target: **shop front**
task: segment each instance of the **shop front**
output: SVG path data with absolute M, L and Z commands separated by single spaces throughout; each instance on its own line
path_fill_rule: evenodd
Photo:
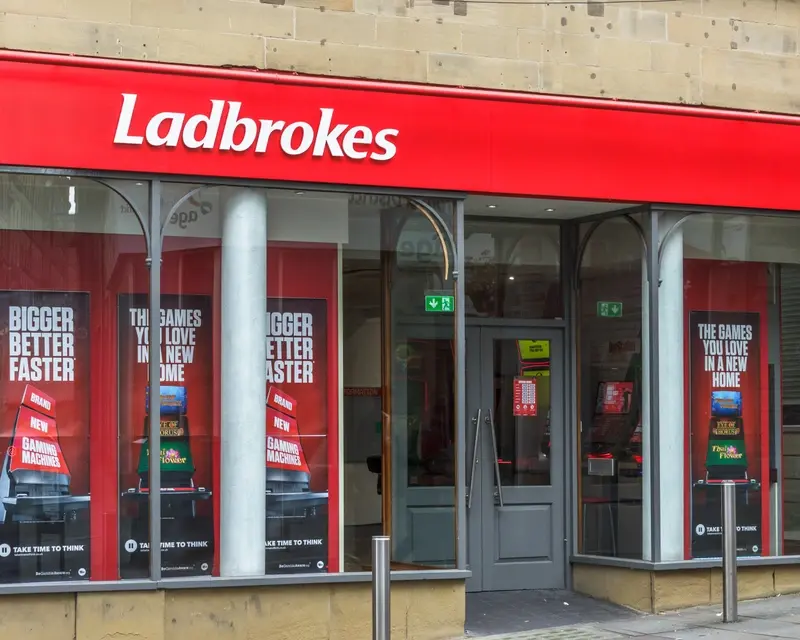
M 739 482 L 740 554 L 755 595 L 800 588 L 794 461 L 800 373 L 793 364 L 800 334 L 797 199 L 790 187 L 799 121 L 788 117 L 29 54 L 0 51 L 0 260 L 0 422 L 4 446 L 0 500 L 0 604 L 23 630 L 32 612 L 46 638 L 86 638 L 121 628 L 173 640 L 227 626 L 254 634 L 281 627 L 303 639 L 369 633 L 370 536 L 391 535 L 394 625 L 409 638 L 454 638 L 463 632 L 465 592 L 569 587 L 646 610 L 708 602 L 717 597 L 719 481 Z

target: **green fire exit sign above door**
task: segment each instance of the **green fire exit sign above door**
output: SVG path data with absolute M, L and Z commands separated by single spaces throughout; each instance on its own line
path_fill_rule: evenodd
M 440 295 L 425 295 L 425 311 L 433 313 L 449 313 L 454 311 L 454 295 Z
M 623 304 L 619 302 L 598 301 L 597 304 L 597 317 L 616 318 L 622 317 L 623 311 Z

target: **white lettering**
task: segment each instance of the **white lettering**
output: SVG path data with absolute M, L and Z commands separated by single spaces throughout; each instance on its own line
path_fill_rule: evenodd
M 381 161 L 387 161 L 393 158 L 396 154 L 397 149 L 392 140 L 399 135 L 399 130 L 395 129 L 383 129 L 376 134 L 375 141 L 376 144 L 384 153 L 372 153 L 370 157 L 374 160 Z
M 211 100 L 212 107 L 210 116 L 202 114 L 193 115 L 187 120 L 183 133 L 183 142 L 186 147 L 192 149 L 202 148 L 209 149 L 213 149 L 215 140 L 217 135 L 225 102 L 220 100 Z M 202 124 L 206 124 L 206 132 L 202 139 L 198 140 L 196 136 L 197 128 Z
M 114 143 L 139 145 L 143 143 L 143 136 L 132 136 L 129 132 L 132 119 L 137 98 L 137 94 L 122 94 L 123 102 L 114 139 Z
M 267 153 L 272 134 L 279 134 L 281 152 L 288 156 L 299 156 L 311 151 L 312 157 L 344 157 L 354 160 L 370 159 L 383 162 L 393 159 L 398 151 L 395 142 L 400 130 L 393 128 L 384 128 L 376 131 L 366 125 L 353 125 L 335 122 L 335 109 L 321 107 L 319 122 L 315 124 L 302 121 L 288 122 L 284 120 L 264 119 L 240 116 L 244 106 L 241 102 L 212 99 L 210 113 L 188 114 L 182 112 L 166 111 L 157 113 L 147 120 L 144 136 L 132 134 L 131 130 L 139 94 L 123 93 L 114 140 L 116 144 L 141 145 L 146 142 L 149 146 L 174 148 L 181 144 L 188 149 L 201 149 L 240 152 Z M 227 104 L 227 114 L 223 127 L 222 117 Z
M 39 396 L 38 394 L 32 392 L 30 398 L 32 403 L 42 407 L 47 410 L 51 410 L 52 403 L 48 400 Z
M 338 138 L 347 130 L 347 124 L 340 124 L 331 129 L 333 113 L 333 109 L 324 108 L 320 110 L 322 115 L 320 121 L 319 130 L 314 147 L 313 155 L 318 157 L 324 155 L 327 147 L 333 157 L 341 157 L 343 154 Z
M 225 151 L 233 150 L 238 152 L 248 150 L 255 140 L 257 133 L 257 126 L 254 120 L 247 118 L 238 118 L 242 103 L 229 101 L 229 106 L 228 113 L 220 144 L 220 150 Z M 243 130 L 242 138 L 237 144 L 234 140 L 237 131 L 241 126 Z
M 281 136 L 281 148 L 285 154 L 292 156 L 303 155 L 311 146 L 314 139 L 314 130 L 309 123 L 299 121 L 286 126 Z M 296 131 L 302 131 L 298 146 L 293 146 Z
M 181 131 L 186 114 L 173 112 L 162 112 L 153 117 L 147 125 L 145 135 L 148 143 L 152 146 L 157 147 L 161 146 L 176 147 L 180 140 Z M 160 134 L 163 123 L 169 123 L 169 128 L 165 135 Z

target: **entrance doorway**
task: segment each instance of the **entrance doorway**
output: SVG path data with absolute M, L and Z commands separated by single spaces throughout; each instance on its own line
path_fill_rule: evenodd
M 467 472 L 468 564 L 472 574 L 467 583 L 467 591 L 491 591 L 537 589 L 559 589 L 565 587 L 566 547 L 564 541 L 564 406 L 563 331 L 556 329 L 498 326 L 476 326 L 467 328 Z

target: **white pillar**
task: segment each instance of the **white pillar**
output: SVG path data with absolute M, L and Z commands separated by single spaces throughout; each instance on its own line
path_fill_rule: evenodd
M 225 188 L 222 201 L 221 329 L 222 340 L 221 359 L 221 546 L 221 576 L 230 577 L 263 575 L 265 571 L 266 461 L 266 308 L 267 288 L 266 283 L 267 203 L 265 191 Z
M 688 525 L 684 517 L 685 464 L 684 453 L 685 446 L 684 363 L 684 314 L 683 233 L 681 227 L 677 227 L 664 242 L 666 234 L 680 219 L 681 214 L 659 214 L 659 236 L 663 245 L 660 269 L 658 344 L 659 389 L 659 474 L 660 544 L 662 561 L 676 561 L 684 559 L 684 527 Z

